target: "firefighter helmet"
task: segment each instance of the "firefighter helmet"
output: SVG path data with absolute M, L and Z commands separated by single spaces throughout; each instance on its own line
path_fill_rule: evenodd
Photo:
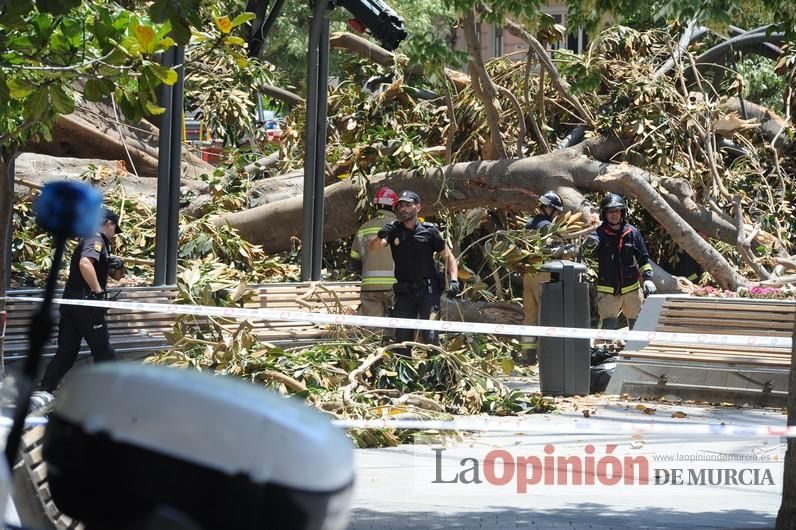
M 559 211 L 559 212 L 563 211 L 563 202 L 560 196 L 556 192 L 552 191 L 547 191 L 539 197 L 539 203 L 544 207 L 552 207 Z
M 397 202 L 398 196 L 393 190 L 387 187 L 381 187 L 375 194 L 373 198 L 373 205 L 378 207 L 379 206 L 385 206 L 391 209 L 395 204 Z
M 605 221 L 605 214 L 607 211 L 618 210 L 622 210 L 621 221 L 624 222 L 627 212 L 626 204 L 622 196 L 614 193 L 609 193 L 600 201 L 600 211 L 601 219 Z

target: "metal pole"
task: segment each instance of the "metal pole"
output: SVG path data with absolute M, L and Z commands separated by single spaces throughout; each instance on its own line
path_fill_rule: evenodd
M 174 52 L 174 64 L 178 75 L 178 79 L 172 88 L 171 115 L 171 150 L 168 204 L 168 227 L 166 273 L 165 280 L 168 285 L 176 284 L 177 262 L 178 253 L 180 194 L 181 166 L 181 155 L 183 136 L 184 107 L 183 103 L 184 95 L 184 69 L 185 51 L 184 46 L 177 46 Z
M 159 133 L 158 166 L 158 175 L 156 213 L 155 265 L 154 276 L 154 285 L 164 285 L 166 281 L 167 254 L 169 219 L 169 191 L 170 185 L 169 178 L 171 163 L 171 143 L 172 137 L 171 133 L 172 121 L 171 115 L 172 107 L 172 87 L 164 84 L 161 89 L 161 104 L 166 110 L 162 116 Z M 174 65 L 174 49 L 169 49 L 162 54 L 162 65 L 169 68 Z
M 316 154 L 318 86 L 318 66 L 319 44 L 322 31 L 323 15 L 326 9 L 325 0 L 317 0 L 315 7 L 315 11 L 311 24 L 308 53 L 308 74 L 306 110 L 304 173 L 302 253 L 301 262 L 301 279 L 305 281 L 311 279 L 313 258 L 314 200 L 315 189 L 314 178 Z
M 329 12 L 325 11 L 322 16 L 321 34 L 318 46 L 319 50 L 318 57 L 317 101 L 316 140 L 314 175 L 313 251 L 312 256 L 312 280 L 317 281 L 321 279 L 321 272 L 323 256 L 324 228 L 324 210 L 325 178 L 328 96 L 329 33 L 330 23 Z

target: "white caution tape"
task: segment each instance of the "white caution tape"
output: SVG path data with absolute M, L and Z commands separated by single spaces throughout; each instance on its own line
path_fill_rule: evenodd
M 676 423 L 661 422 L 651 423 L 619 422 L 612 420 L 598 420 L 593 418 L 588 421 L 577 421 L 570 425 L 552 424 L 542 421 L 533 421 L 537 416 L 525 416 L 511 419 L 504 417 L 499 420 L 487 417 L 470 417 L 451 420 L 384 420 L 378 419 L 364 420 L 348 419 L 332 420 L 333 425 L 342 429 L 380 429 L 467 432 L 479 432 L 551 435 L 595 435 L 618 434 L 645 435 L 705 435 L 752 438 L 765 437 L 796 437 L 796 426 L 776 425 L 738 425 L 716 424 Z M 25 421 L 28 426 L 46 425 L 48 421 L 46 417 L 28 416 Z M 11 418 L 0 417 L 0 427 L 7 427 L 11 425 Z
M 331 421 L 335 426 L 346 429 L 378 429 L 490 432 L 507 432 L 521 434 L 555 434 L 567 435 L 590 434 L 645 434 L 712 435 L 732 437 L 796 437 L 796 426 L 707 424 L 658 422 L 654 423 L 619 422 L 612 420 L 601 420 L 593 419 L 575 422 L 570 425 L 550 424 L 543 421 L 534 421 L 534 415 L 509 419 L 504 417 L 498 421 L 488 417 L 470 417 L 453 420 L 365 420 L 345 419 Z
M 350 325 L 381 328 L 402 328 L 451 332 L 561 338 L 635 341 L 734 346 L 742 348 L 751 346 L 789 349 L 793 341 L 789 337 L 682 333 L 648 331 L 628 331 L 581 328 L 515 325 L 365 316 L 307 312 L 260 308 L 245 308 L 94 300 L 54 299 L 53 303 L 79 306 L 100 307 L 136 311 L 270 321 L 305 322 L 333 325 Z M 41 302 L 42 298 L 30 297 L 8 297 L 8 300 Z

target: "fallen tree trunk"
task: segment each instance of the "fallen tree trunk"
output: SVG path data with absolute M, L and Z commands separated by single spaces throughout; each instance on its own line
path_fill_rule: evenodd
M 46 142 L 30 143 L 24 147 L 25 151 L 59 157 L 94 158 L 124 161 L 127 166 L 127 170 L 142 177 L 158 177 L 158 144 L 159 132 L 158 128 L 144 121 L 134 125 L 118 122 L 107 105 L 92 103 L 81 103 L 74 113 L 59 117 L 52 131 L 52 141 Z M 214 168 L 186 149 L 182 151 L 182 170 L 184 175 L 196 178 L 203 173 L 211 173 Z
M 619 142 L 585 142 L 579 146 L 523 159 L 458 163 L 422 173 L 408 170 L 378 174 L 370 179 L 374 187 L 386 185 L 396 190 L 412 189 L 425 198 L 420 215 L 429 217 L 442 210 L 482 207 L 527 209 L 532 200 L 545 190 L 570 187 L 581 191 L 600 192 L 610 191 L 634 197 L 646 208 L 657 210 L 656 218 L 670 233 L 674 242 L 687 251 L 703 248 L 697 244 L 698 231 L 734 244 L 737 239 L 736 225 L 695 203 L 689 196 L 680 197 L 670 192 L 658 194 L 662 179 L 633 166 L 623 165 L 621 171 L 633 178 L 598 179 L 610 171 L 616 171 L 618 166 L 590 158 L 586 153 L 599 154 L 600 158 L 607 159 L 620 148 Z M 248 210 L 221 216 L 214 221 L 219 224 L 227 223 L 239 230 L 245 239 L 263 245 L 268 252 L 289 250 L 291 239 L 302 237 L 302 197 L 298 196 Z M 360 223 L 355 207 L 357 190 L 349 179 L 327 187 L 325 193 L 324 241 L 333 241 L 352 235 Z M 692 256 L 724 286 L 731 288 L 743 280 L 725 260 L 717 260 L 712 254 L 698 253 Z M 650 186 L 652 192 L 637 196 L 642 182 Z M 691 192 L 687 184 L 682 182 L 681 188 Z M 568 205 L 569 209 L 578 209 L 580 205 Z M 683 223 L 692 228 L 688 230 L 683 228 Z

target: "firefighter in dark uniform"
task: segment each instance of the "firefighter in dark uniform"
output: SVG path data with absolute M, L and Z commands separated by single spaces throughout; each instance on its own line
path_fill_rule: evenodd
M 458 271 L 457 262 L 435 225 L 419 221 L 417 216 L 421 208 L 421 198 L 413 191 L 403 191 L 398 198 L 395 209 L 397 219 L 391 223 L 386 224 L 368 244 L 370 250 L 374 251 L 385 246 L 390 245 L 395 267 L 396 284 L 394 285 L 395 301 L 393 315 L 400 318 L 429 319 L 433 311 L 439 308 L 441 293 L 445 290 L 444 277 L 437 271 L 434 260 L 434 254 L 439 253 L 444 258 L 449 282 L 447 291 L 450 296 L 454 296 L 459 292 Z M 396 334 L 396 342 L 413 340 L 415 329 L 397 329 Z M 423 342 L 430 344 L 438 344 L 437 331 L 421 330 Z
M 550 281 L 550 276 L 549 272 L 536 271 L 532 273 L 526 273 L 523 277 L 523 299 L 524 317 L 523 324 L 527 326 L 537 326 L 539 321 L 539 307 L 541 284 Z M 563 211 L 563 201 L 559 194 L 551 190 L 542 194 L 539 198 L 539 204 L 538 213 L 528 221 L 525 228 L 532 232 L 546 232 L 553 226 L 555 217 Z M 533 365 L 537 363 L 537 338 L 533 336 L 522 336 L 520 345 L 521 351 L 519 362 L 523 364 Z
M 96 362 L 115 360 L 116 356 L 109 339 L 109 334 L 105 317 L 106 309 L 62 304 L 59 309 L 60 315 L 58 330 L 58 347 L 54 358 L 48 366 L 41 383 L 41 390 L 50 393 L 54 391 L 63 377 L 73 365 L 76 360 L 82 339 L 85 339 Z M 64 298 L 91 300 L 104 300 L 108 276 L 118 281 L 124 273 L 123 263 L 120 259 L 111 255 L 111 244 L 116 234 L 120 233 L 119 215 L 105 208 L 103 224 L 95 235 L 80 240 L 71 258 L 68 278 L 63 293 Z
M 585 247 L 595 249 L 598 264 L 597 295 L 597 305 L 602 329 L 615 329 L 620 311 L 625 317 L 631 330 L 640 312 L 644 296 L 656 293 L 656 287 L 652 279 L 653 275 L 651 261 L 643 238 L 637 228 L 626 222 L 627 208 L 624 199 L 618 194 L 610 193 L 600 202 L 600 215 L 603 222 L 586 240 Z

